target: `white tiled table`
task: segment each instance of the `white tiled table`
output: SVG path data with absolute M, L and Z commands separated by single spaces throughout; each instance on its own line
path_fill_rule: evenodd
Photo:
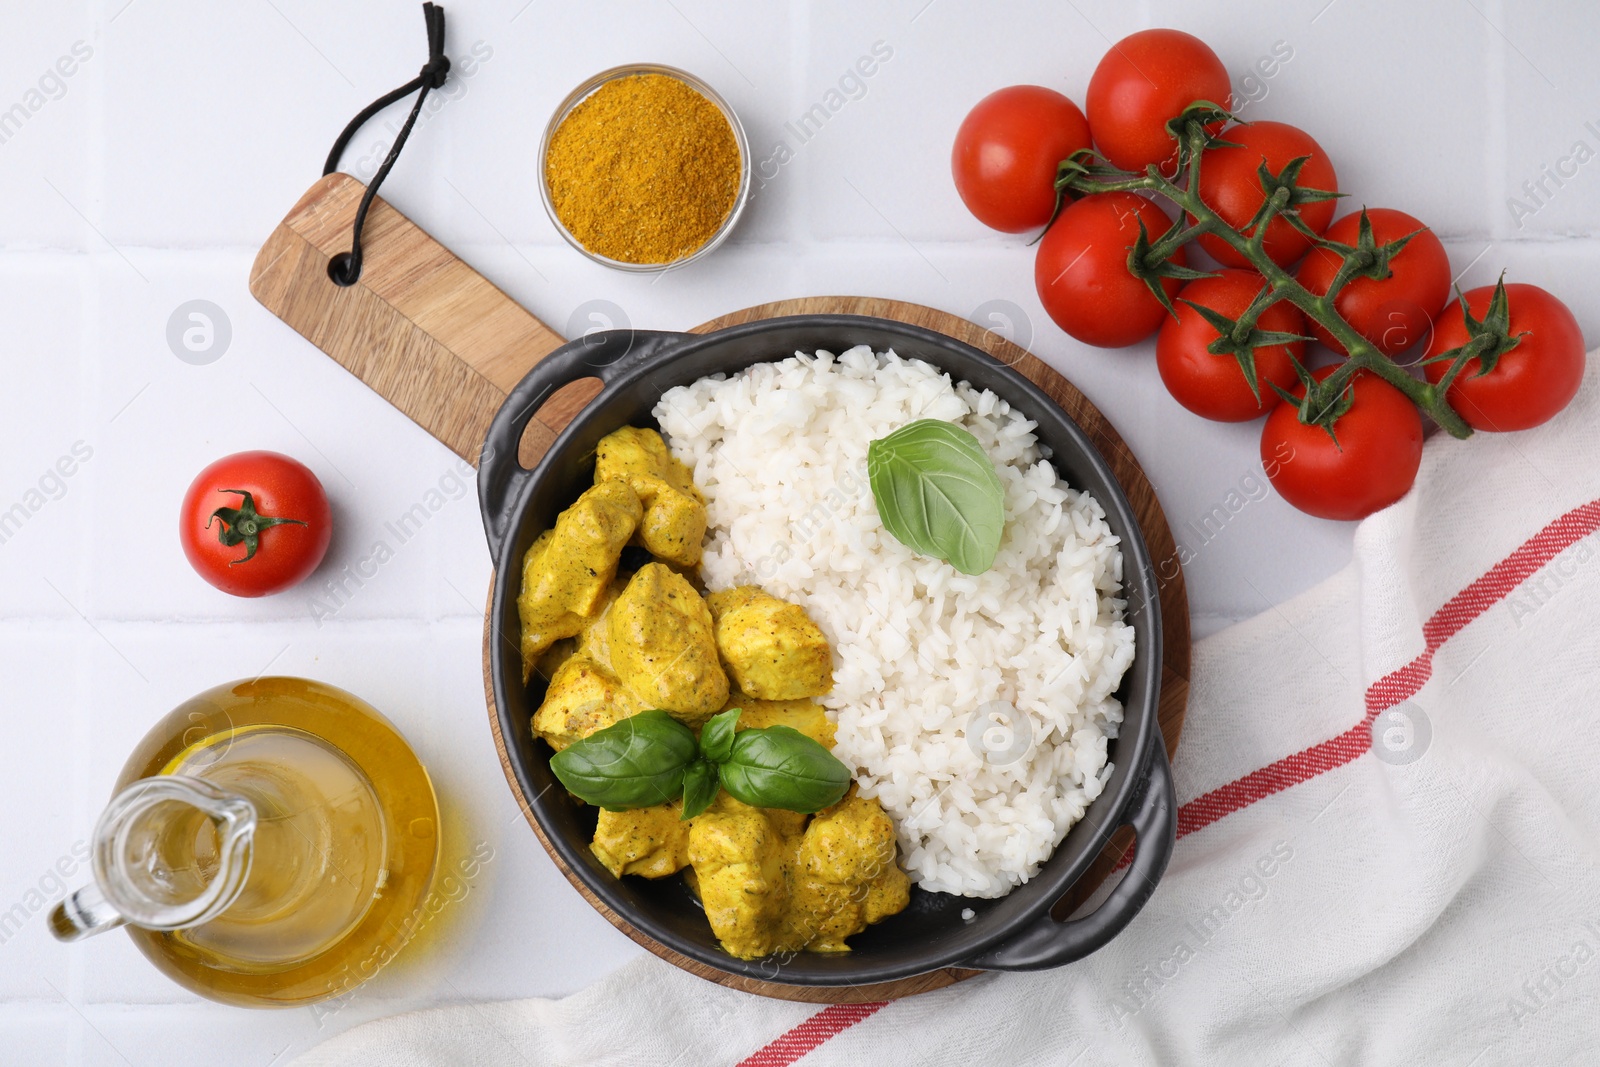
M 330 141 L 351 113 L 413 74 L 426 56 L 419 11 L 412 1 L 12 0 L 0 22 L 0 420 L 0 512 L 22 502 L 29 516 L 0 543 L 0 673 L 8 690 L 0 769 L 6 828 L 0 858 L 0 907 L 29 920 L 0 934 L 0 1064 L 272 1064 L 355 1022 L 427 1003 L 570 993 L 638 952 L 569 889 L 520 819 L 492 752 L 482 701 L 478 642 L 489 563 L 472 492 L 455 457 L 253 302 L 245 284 L 254 249 L 317 173 Z M 1114 420 L 1150 473 L 1191 562 L 1187 573 L 1197 632 L 1208 632 L 1302 591 L 1349 559 L 1351 527 L 1306 519 L 1273 497 L 1252 502 L 1209 539 L 1191 525 L 1256 471 L 1256 430 L 1190 419 L 1161 390 L 1148 345 L 1116 353 L 1084 348 L 1052 326 L 1034 296 L 1030 250 L 968 218 L 948 181 L 949 139 L 966 108 L 994 87 L 1032 80 L 1078 98 L 1109 40 L 1148 25 L 1176 25 L 1205 37 L 1256 100 L 1246 113 L 1303 124 L 1328 149 L 1357 200 L 1406 209 L 1436 227 L 1467 287 L 1491 281 L 1499 269 L 1558 291 L 1592 331 L 1600 300 L 1589 280 L 1600 263 L 1600 162 L 1563 163 L 1579 142 L 1600 151 L 1600 80 L 1592 64 L 1600 10 L 1579 0 L 1192 2 L 960 3 L 956 0 L 761 4 L 482 1 L 447 5 L 454 82 L 404 154 L 383 194 L 560 331 L 583 330 L 589 300 L 612 301 L 634 325 L 679 329 L 744 305 L 790 296 L 838 293 L 892 296 L 967 315 L 993 299 L 1019 307 L 1016 337 L 1072 379 Z M 397 719 L 436 776 L 452 834 L 450 863 L 485 841 L 495 858 L 438 920 L 437 935 L 336 1011 L 246 1012 L 200 1002 L 157 975 L 120 934 L 68 948 L 48 939 L 40 912 L 63 891 L 54 867 L 86 836 L 128 749 L 160 714 L 197 690 L 269 667 L 354 689 Z M 759 192 L 732 243 L 700 266 L 650 282 L 593 267 L 560 242 L 537 204 L 534 148 L 552 105 L 585 76 L 625 60 L 658 60 L 699 72 L 734 103 L 759 158 L 878 41 L 893 55 L 810 141 Z M 309 585 L 265 601 L 232 600 L 199 581 L 180 555 L 173 519 L 186 482 L 213 457 L 258 446 L 303 458 L 331 491 L 338 529 L 328 563 Z M 432 487 L 451 498 L 331 620 L 313 619 L 312 598 Z M 191 298 L 217 303 L 231 322 L 231 346 L 208 366 L 179 361 L 165 341 L 169 315 Z M 345 166 L 368 177 L 389 135 L 380 120 L 355 139 Z M 1294 54 L 1270 80 L 1245 86 L 1244 75 L 1281 40 Z M 1577 173 L 1530 201 L 1521 189 L 1547 166 Z M 80 441 L 93 455 L 68 480 L 44 477 Z

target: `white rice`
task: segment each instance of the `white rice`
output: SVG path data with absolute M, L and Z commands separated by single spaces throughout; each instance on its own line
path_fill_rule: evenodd
M 712 591 L 750 583 L 804 606 L 825 631 L 835 650 L 835 689 L 824 700 L 838 724 L 835 754 L 854 767 L 861 792 L 877 798 L 897 824 L 904 866 L 924 889 L 986 898 L 1000 896 L 1032 876 L 1110 778 L 1105 748 L 1123 716 L 1113 695 L 1133 657 L 1134 633 L 1123 620 L 1121 552 L 1097 501 L 1061 482 L 1031 433 L 1035 426 L 992 393 L 956 383 L 928 364 L 859 346 L 836 357 L 824 351 L 757 366 L 730 378 L 718 376 L 667 391 L 654 412 L 675 453 L 691 467 L 708 500 L 710 528 L 702 575 Z M 954 421 L 973 433 L 994 462 L 1005 491 L 1007 526 L 991 570 L 974 578 L 905 547 L 883 529 L 866 479 L 867 444 L 920 417 Z

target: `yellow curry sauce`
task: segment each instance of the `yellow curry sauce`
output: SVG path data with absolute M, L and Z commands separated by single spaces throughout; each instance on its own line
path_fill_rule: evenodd
M 678 566 L 691 568 L 699 565 L 707 521 L 705 501 L 686 466 L 670 453 L 658 432 L 625 426 L 604 438 L 597 447 L 595 479 L 597 484 L 610 480 L 626 482 L 639 498 L 644 510 L 634 541 L 662 560 Z
M 824 634 L 799 605 L 788 603 L 750 585 L 711 594 L 706 599 L 715 627 L 715 641 L 739 690 L 752 696 L 769 700 L 782 700 L 827 694 L 833 686 L 831 650 Z
M 607 627 L 611 661 L 618 677 L 649 708 L 662 708 L 687 725 L 699 726 L 722 708 L 729 692 L 728 678 L 721 665 L 713 635 L 713 620 L 704 600 L 684 577 L 661 563 L 652 562 L 639 569 L 609 608 Z
M 707 812 L 689 822 L 688 855 L 695 883 L 712 929 L 729 953 L 745 960 L 785 951 L 848 952 L 846 938 L 907 907 L 910 881 L 897 865 L 894 826 L 876 801 L 852 795 L 812 817 L 775 809 L 753 809 L 722 793 Z
M 833 726 L 815 699 L 832 689 L 831 652 L 824 634 L 803 609 L 750 586 L 703 596 L 675 567 L 697 566 L 706 524 L 704 496 L 655 431 L 628 427 L 604 438 L 597 449 L 596 482 L 526 554 L 520 607 L 525 678 L 536 669 L 550 681 L 533 721 L 533 730 L 557 751 L 632 714 L 659 707 L 696 730 L 718 711 L 741 707 L 738 730 L 785 724 L 832 748 Z M 723 792 L 703 814 L 684 822 L 679 802 L 631 811 L 600 811 L 591 850 L 612 874 L 660 878 L 684 871 L 724 949 L 738 958 L 756 958 L 780 951 L 848 951 L 847 938 L 908 905 L 909 881 L 897 865 L 894 826 L 877 802 L 852 792 L 817 815 L 748 807 Z M 630 575 L 617 575 L 622 548 L 637 543 L 659 558 Z
M 558 639 L 576 636 L 600 606 L 619 564 L 620 552 L 634 534 L 644 510 L 638 497 L 627 484 L 616 481 L 598 482 L 558 517 L 555 527 L 538 538 L 525 556 L 522 589 L 517 602 L 522 623 L 521 645 L 524 681 L 529 679 L 534 662 Z

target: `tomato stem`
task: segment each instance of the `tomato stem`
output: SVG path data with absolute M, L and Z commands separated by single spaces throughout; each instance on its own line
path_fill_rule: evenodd
M 1393 248 L 1376 255 L 1366 248 L 1348 248 L 1317 238 L 1316 245 L 1341 255 L 1341 265 L 1326 294 L 1314 294 L 1265 253 L 1264 239 L 1271 220 L 1292 209 L 1293 193 L 1282 184 L 1272 190 L 1251 222 L 1249 237 L 1235 228 L 1204 203 L 1199 194 L 1201 158 L 1210 137 L 1203 123 L 1192 118 L 1186 125 L 1186 171 L 1182 185 L 1167 178 L 1153 165 L 1142 176 L 1101 166 L 1092 173 L 1074 173 L 1061 178 L 1061 188 L 1076 194 L 1116 191 L 1150 192 L 1169 200 L 1181 214 L 1170 230 L 1151 243 L 1143 263 L 1152 269 L 1171 257 L 1179 248 L 1201 234 L 1210 233 L 1238 252 L 1264 277 L 1271 291 L 1266 298 L 1258 298 L 1237 322 L 1244 337 L 1267 307 L 1279 300 L 1287 300 L 1320 325 L 1345 348 L 1348 359 L 1324 380 L 1310 384 L 1301 411 L 1302 421 L 1330 423 L 1356 372 L 1366 370 L 1398 389 L 1448 433 L 1457 438 L 1469 437 L 1473 430 L 1445 400 L 1450 384 L 1469 360 L 1492 346 L 1478 337 L 1458 352 L 1450 369 L 1436 386 L 1420 380 L 1390 359 L 1350 325 L 1335 309 L 1336 295 L 1351 280 L 1374 268 Z
M 230 561 L 229 566 L 249 561 L 258 552 L 260 532 L 273 526 L 286 524 L 307 525 L 303 520 L 276 517 L 259 514 L 251 493 L 245 490 L 233 489 L 219 489 L 219 493 L 240 495 L 242 500 L 238 508 L 220 507 L 213 512 L 205 528 L 210 529 L 213 522 L 220 523 L 218 536 L 221 544 L 230 547 L 243 543 L 247 552 L 242 558 Z

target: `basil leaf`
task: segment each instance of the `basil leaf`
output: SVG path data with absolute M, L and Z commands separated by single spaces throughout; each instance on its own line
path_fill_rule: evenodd
M 682 794 L 686 768 L 697 758 L 697 743 L 692 731 L 662 710 L 651 710 L 625 719 L 582 739 L 551 757 L 551 769 L 567 790 L 584 801 L 613 811 L 636 809 L 669 802 Z
M 718 714 L 710 719 L 702 729 L 700 736 L 700 752 L 705 759 L 715 763 L 725 762 L 731 752 L 737 722 L 742 709 L 734 708 Z
M 851 784 L 851 771 L 818 742 L 786 725 L 744 730 L 736 735 L 729 759 L 718 767 L 721 784 L 734 798 L 754 807 L 780 808 L 811 814 L 841 800 Z
M 680 820 L 686 821 L 704 812 L 716 797 L 720 787 L 716 765 L 705 759 L 698 759 L 689 765 L 684 776 L 683 789 L 683 804 Z
M 1005 518 L 1003 488 L 992 463 L 972 433 L 952 423 L 924 418 L 870 443 L 867 456 L 869 481 L 882 524 L 898 540 L 916 551 L 947 561 L 964 574 L 979 575 L 991 567 L 1000 544 Z

